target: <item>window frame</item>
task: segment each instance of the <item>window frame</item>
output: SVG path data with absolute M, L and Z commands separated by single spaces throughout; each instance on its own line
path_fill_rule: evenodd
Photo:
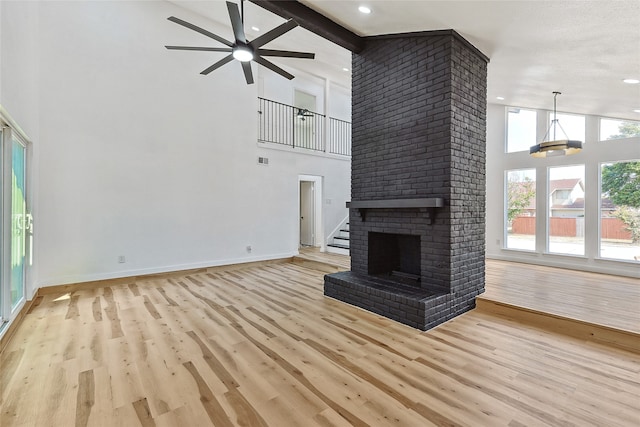
M 505 111 L 505 135 L 504 154 L 510 154 L 528 152 L 529 148 L 534 145 L 538 142 L 538 138 L 537 125 L 539 119 L 539 115 L 537 110 L 529 108 L 524 108 L 512 106 L 506 106 Z M 521 150 L 509 151 L 509 141 L 510 123 L 509 116 L 512 109 L 518 109 L 521 113 L 521 111 L 525 111 L 534 113 L 534 123 L 535 135 L 531 144 L 527 147 Z

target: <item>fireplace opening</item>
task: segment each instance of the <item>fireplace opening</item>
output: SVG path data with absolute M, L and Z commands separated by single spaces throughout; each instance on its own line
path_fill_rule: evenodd
M 368 274 L 375 276 L 382 277 L 392 281 L 420 287 L 421 265 L 420 236 L 399 234 L 368 232 Z

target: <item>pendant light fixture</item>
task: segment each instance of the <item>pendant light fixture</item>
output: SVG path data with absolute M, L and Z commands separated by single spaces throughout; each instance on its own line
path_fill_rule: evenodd
M 570 155 L 578 153 L 582 148 L 582 142 L 577 140 L 569 140 L 567 135 L 557 119 L 556 102 L 556 97 L 562 93 L 555 91 L 554 93 L 554 100 L 553 119 L 543 139 L 543 142 L 530 147 L 530 156 L 543 158 L 542 157 L 566 155 Z M 565 139 L 557 139 L 557 127 L 561 130 L 564 135 Z M 551 136 L 552 129 L 553 131 Z

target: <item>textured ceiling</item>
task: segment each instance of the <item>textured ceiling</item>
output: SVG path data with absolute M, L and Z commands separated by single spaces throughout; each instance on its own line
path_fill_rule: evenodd
M 355 1 L 300 0 L 306 5 L 356 33 L 363 36 L 404 32 L 454 29 L 490 58 L 488 78 L 488 101 L 532 108 L 553 108 L 552 90 L 564 93 L 558 100 L 558 110 L 640 120 L 640 114 L 633 111 L 640 108 L 640 84 L 632 85 L 622 83 L 625 78 L 640 78 L 640 0 L 470 1 L 373 1 L 369 0 Z M 319 76 L 325 76 L 345 86 L 349 85 L 349 75 L 341 69 L 350 66 L 350 53 L 303 29 L 298 28 L 271 43 L 268 47 L 317 52 L 315 61 L 277 59 L 279 64 L 298 68 Z M 245 1 L 245 19 L 248 27 L 256 24 L 263 31 L 275 27 L 285 20 Z M 226 8 L 223 1 L 207 1 L 185 2 L 175 2 L 228 26 Z M 366 16 L 358 11 L 358 6 L 364 4 L 371 8 L 372 13 Z M 248 33 L 250 39 L 257 35 Z

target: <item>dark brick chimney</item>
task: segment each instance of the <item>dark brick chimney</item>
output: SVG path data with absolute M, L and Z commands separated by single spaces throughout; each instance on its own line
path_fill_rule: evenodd
M 370 37 L 361 53 L 353 55 L 352 114 L 352 199 L 350 211 L 351 271 L 327 275 L 325 279 L 325 294 L 420 329 L 426 330 L 473 308 L 476 296 L 484 290 L 486 73 L 488 58 L 453 30 Z

